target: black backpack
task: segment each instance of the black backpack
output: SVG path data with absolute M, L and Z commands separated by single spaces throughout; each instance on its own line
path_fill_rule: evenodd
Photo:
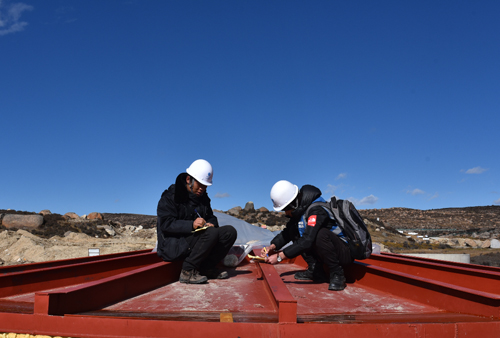
M 351 257 L 358 260 L 366 259 L 372 254 L 372 242 L 371 237 L 365 223 L 357 210 L 351 202 L 347 200 L 338 200 L 333 196 L 329 202 L 318 202 L 314 203 L 307 209 L 305 214 L 307 215 L 310 208 L 318 205 L 324 208 L 328 213 L 331 219 L 336 221 L 340 227 L 343 233 L 348 239 L 348 244 L 350 249 Z

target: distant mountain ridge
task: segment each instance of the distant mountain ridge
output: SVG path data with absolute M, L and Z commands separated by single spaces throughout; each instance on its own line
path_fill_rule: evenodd
M 456 234 L 454 235 L 466 234 L 473 235 L 475 232 L 477 236 L 496 238 L 500 237 L 500 206 L 478 206 L 474 207 L 450 208 L 424 210 L 404 208 L 370 209 L 360 210 L 362 216 L 371 220 L 378 220 L 386 226 L 395 229 L 403 229 L 407 230 L 422 229 L 426 230 L 430 234 Z
M 477 206 L 473 207 L 450 208 L 423 210 L 397 207 L 381 209 L 359 209 L 361 216 L 380 226 L 395 230 L 419 230 L 430 235 L 466 235 L 484 238 L 500 238 L 500 206 Z M 282 212 L 270 211 L 264 207 L 255 210 L 252 202 L 248 202 L 244 208 L 236 207 L 226 211 L 220 211 L 259 226 L 266 226 L 272 228 L 282 228 L 288 220 Z M 111 223 L 119 226 L 130 225 L 137 226 L 141 225 L 145 228 L 152 228 L 156 226 L 156 216 L 126 213 L 102 213 L 104 219 L 102 223 Z M 35 212 L 8 210 L 0 210 L 0 220 L 6 213 L 35 214 Z

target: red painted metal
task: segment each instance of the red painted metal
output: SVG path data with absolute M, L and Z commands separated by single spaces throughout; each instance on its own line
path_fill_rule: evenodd
M 267 264 L 259 265 L 258 266 L 262 271 L 262 275 L 267 282 L 268 290 L 271 292 L 279 311 L 278 314 L 279 323 L 297 323 L 297 302 L 286 287 L 283 287 L 283 282 L 281 277 L 273 266 Z
M 154 263 L 161 261 L 155 253 L 147 252 L 134 255 L 119 256 L 111 255 L 111 257 L 101 256 L 101 260 L 94 260 L 89 262 L 59 261 L 59 265 L 50 267 L 31 269 L 27 269 L 23 271 L 0 274 L 0 297 L 3 297 L 43 290 L 50 288 L 60 287 L 88 282 L 111 276 L 115 274 L 128 271 Z
M 100 261 L 104 258 L 116 258 L 121 257 L 134 256 L 143 253 L 151 253 L 151 250 L 138 250 L 140 251 L 125 252 L 96 256 L 82 257 L 70 259 L 63 260 L 59 260 L 44 262 L 31 263 L 27 264 L 17 265 L 4 266 L 0 267 L 0 275 L 8 273 L 17 272 L 24 272 L 28 271 L 48 268 L 53 267 L 57 267 L 65 265 L 70 265 L 80 263 Z
M 133 253 L 98 256 L 88 258 L 0 268 L 0 332 L 8 332 L 83 337 L 196 337 L 202 335 L 208 337 L 301 337 L 315 335 L 342 337 L 368 336 L 373 337 L 500 337 L 500 269 L 420 259 L 395 255 L 373 255 L 369 259 L 353 264 L 346 272 L 349 286 L 342 292 L 327 291 L 328 285 L 295 280 L 293 274 L 306 266 L 301 257 L 275 266 L 246 260 L 235 269 L 230 270 L 230 278 L 226 280 L 211 280 L 206 285 L 191 285 L 178 283 L 180 262 L 168 263 L 160 261 L 154 253 L 142 251 Z
M 438 281 L 481 291 L 493 293 L 500 293 L 500 268 L 488 267 L 482 268 L 482 266 L 469 264 L 459 263 L 417 258 L 415 259 L 400 255 L 374 255 L 369 259 L 363 261 L 363 263 L 386 268 Z
M 97 310 L 108 305 L 148 292 L 163 285 L 174 282 L 178 278 L 180 271 L 180 266 L 179 262 L 173 263 L 161 262 L 137 269 L 132 272 L 126 272 L 110 277 L 62 290 L 35 293 L 34 314 L 62 315 L 88 311 Z M 98 294 L 100 297 L 93 297 Z

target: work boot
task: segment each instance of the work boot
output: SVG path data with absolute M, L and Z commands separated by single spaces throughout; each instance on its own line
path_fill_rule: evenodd
M 313 272 L 308 268 L 307 270 L 299 271 L 294 274 L 294 278 L 298 280 L 313 280 Z
M 196 270 L 182 270 L 180 276 L 179 280 L 181 283 L 194 284 L 202 284 L 207 282 L 207 277 L 200 275 L 198 271 Z
M 219 270 L 215 268 L 211 269 L 204 270 L 201 272 L 201 275 L 205 276 L 209 279 L 225 279 L 229 278 L 229 275 L 227 271 L 223 270 Z
M 311 280 L 315 282 L 320 283 L 327 282 L 328 280 L 321 263 L 316 263 L 316 264 L 309 265 L 307 270 L 301 271 L 295 273 L 294 278 L 298 280 Z
M 338 270 L 340 271 L 335 271 L 330 273 L 330 283 L 328 289 L 334 291 L 339 291 L 344 290 L 346 286 L 345 281 L 346 283 L 346 280 L 344 276 L 343 270 Z

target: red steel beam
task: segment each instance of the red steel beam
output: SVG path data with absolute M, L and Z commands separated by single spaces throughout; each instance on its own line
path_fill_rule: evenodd
M 35 293 L 35 314 L 0 313 L 1 330 L 9 332 L 66 336 L 103 338 L 116 337 L 198 337 L 201 333 L 207 338 L 224 336 L 286 338 L 315 335 L 334 336 L 338 338 L 367 336 L 371 338 L 388 337 L 455 338 L 477 337 L 481 338 L 498 336 L 500 329 L 499 311 L 500 307 L 500 295 L 424 277 L 420 274 L 438 267 L 419 267 L 413 264 L 413 274 L 370 264 L 366 260 L 354 264 L 346 271 L 348 277 L 353 277 L 357 284 L 399 296 L 434 306 L 440 311 L 454 313 L 467 313 L 481 317 L 476 321 L 431 323 L 426 321 L 404 322 L 392 320 L 390 314 L 376 323 L 331 322 L 313 323 L 297 323 L 297 302 L 290 293 L 273 265 L 258 264 L 259 273 L 278 307 L 279 323 L 222 323 L 199 321 L 157 320 L 90 315 L 81 314 L 81 312 L 95 310 L 148 291 L 177 279 L 181 264 L 158 262 L 97 281 L 91 281 L 68 289 Z M 38 269 L 39 274 L 50 273 L 50 269 Z M 461 277 L 457 272 L 456 279 Z
M 104 307 L 136 296 L 145 293 L 169 283 L 178 280 L 181 267 L 181 262 L 161 262 L 131 271 L 96 281 L 87 283 L 67 289 L 45 292 L 39 292 L 35 294 L 34 314 L 57 315 L 62 315 L 102 309 Z
M 422 338 L 474 338 L 499 337 L 498 332 L 500 332 L 500 322 L 478 323 L 404 323 L 395 324 L 391 323 L 389 319 L 387 323 L 339 324 L 319 323 L 303 325 L 281 325 L 279 336 L 289 338 L 300 338 L 309 336 L 322 337 L 349 338 L 357 337 L 384 338 L 392 337 L 395 338 L 409 337 Z
M 268 288 L 276 302 L 278 309 L 278 313 L 279 323 L 297 323 L 297 302 L 292 295 L 282 280 L 279 274 L 273 266 L 269 264 L 263 264 L 257 263 L 262 272 L 262 276 L 267 283 Z
M 81 263 L 99 261 L 105 259 L 124 257 L 140 254 L 147 253 L 151 253 L 153 250 L 147 249 L 148 250 L 143 250 L 124 252 L 103 255 L 83 257 L 68 259 L 43 262 L 32 263 L 16 265 L 4 266 L 0 267 L 0 275 L 16 272 L 23 272 L 48 268 L 57 267 L 74 264 Z
M 2 321 L 2 329 L 7 332 L 14 332 L 38 335 L 64 336 L 94 338 L 129 337 L 140 338 L 151 337 L 155 338 L 166 337 L 175 338 L 199 337 L 202 335 L 206 338 L 235 337 L 300 338 L 311 336 L 317 336 L 341 338 L 365 337 L 376 338 L 394 338 L 407 337 L 430 338 L 476 338 L 497 337 L 500 330 L 500 321 L 489 322 L 425 323 L 391 323 L 390 318 L 384 323 L 306 323 L 302 324 L 292 323 L 244 323 L 196 322 L 132 319 L 105 317 L 81 316 L 59 316 L 0 314 Z
M 407 256 L 397 256 L 373 255 L 368 259 L 361 262 L 382 267 L 397 271 L 452 284 L 458 286 L 477 290 L 490 293 L 500 294 L 500 271 L 484 270 L 465 265 L 461 266 L 454 264 L 447 264 L 447 262 L 435 260 L 426 261 L 420 260 L 415 260 Z
M 440 260 L 423 257 L 419 257 L 415 256 L 405 255 L 389 253 L 383 253 L 379 254 L 373 254 L 369 257 L 377 259 L 381 257 L 388 257 L 405 258 L 410 259 L 415 261 L 419 261 L 433 263 L 437 263 L 437 262 L 451 266 L 462 267 L 462 268 L 473 269 L 483 271 L 500 272 L 500 267 L 496 267 L 480 265 L 474 264 Z
M 451 312 L 498 318 L 500 317 L 500 295 L 479 291 L 405 273 L 377 266 L 357 262 L 346 269 L 349 277 L 354 277 L 356 284 L 362 285 L 405 298 L 433 306 L 437 308 Z
M 3 275 L 0 275 L 0 297 L 4 297 L 28 293 L 92 281 L 107 277 L 161 261 L 161 259 L 154 253 L 144 253 L 140 254 L 111 258 L 102 258 L 98 260 L 90 262 L 71 264 L 61 266 L 31 270 L 24 272 L 15 272 Z
M 182 338 L 193 337 L 217 338 L 224 337 L 259 337 L 278 338 L 279 326 L 275 323 L 243 323 L 192 321 L 174 321 L 139 319 L 116 318 L 110 317 L 81 316 L 77 315 L 61 316 L 0 314 L 2 321 L 2 329 L 9 332 L 25 333 L 35 335 L 44 335 L 70 337 L 109 338 L 114 337 L 153 338 L 176 337 Z

